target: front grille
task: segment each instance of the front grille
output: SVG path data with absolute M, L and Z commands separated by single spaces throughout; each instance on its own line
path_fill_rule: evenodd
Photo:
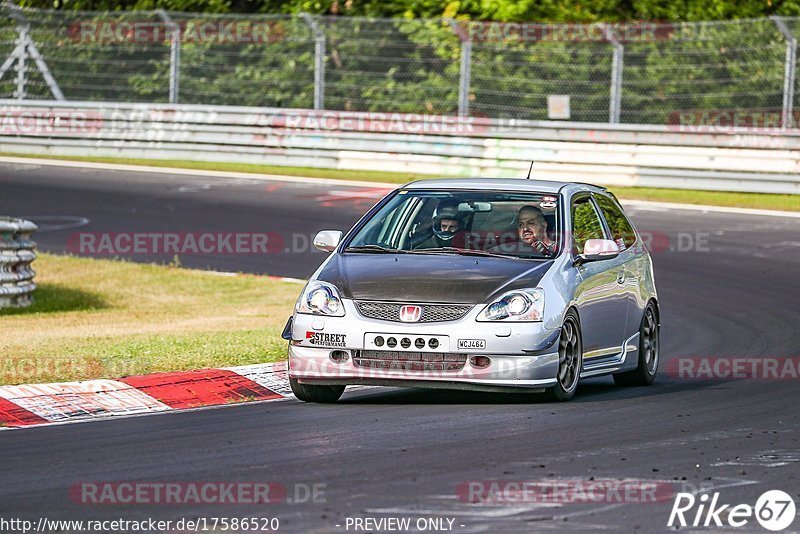
M 358 367 L 392 370 L 431 371 L 459 371 L 465 366 L 468 354 L 404 352 L 392 351 L 359 350 L 354 352 L 353 363 Z
M 455 321 L 462 318 L 472 309 L 473 305 L 443 304 L 419 304 L 422 309 L 422 314 L 418 322 L 422 323 L 435 322 Z M 401 308 L 405 303 L 372 302 L 370 301 L 357 301 L 356 303 L 358 310 L 364 317 L 386 321 L 400 322 L 399 314 Z

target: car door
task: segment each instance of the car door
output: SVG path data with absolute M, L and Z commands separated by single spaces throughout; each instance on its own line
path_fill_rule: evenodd
M 576 266 L 578 272 L 579 282 L 576 289 L 575 298 L 580 320 L 583 340 L 584 363 L 588 364 L 619 354 L 622 349 L 628 305 L 625 292 L 621 290 L 620 273 L 624 271 L 623 261 L 619 257 L 583 263 Z M 573 196 L 571 207 L 572 252 L 574 257 L 583 252 L 583 246 L 588 239 L 610 239 L 608 233 L 595 201 L 589 193 Z
M 595 200 L 602 214 L 611 237 L 617 244 L 621 252 L 618 258 L 620 269 L 617 280 L 620 285 L 620 290 L 624 292 L 627 305 L 627 318 L 624 339 L 626 340 L 638 332 L 646 303 L 646 297 L 642 289 L 642 277 L 648 266 L 646 259 L 635 246 L 637 237 L 632 225 L 617 202 L 611 196 L 603 194 L 594 194 Z

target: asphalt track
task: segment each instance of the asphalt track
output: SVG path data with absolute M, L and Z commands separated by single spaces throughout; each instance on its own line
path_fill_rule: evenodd
M 720 491 L 720 502 L 752 504 L 765 490 L 782 489 L 800 502 L 800 425 L 798 380 L 690 380 L 665 373 L 671 359 L 689 356 L 770 358 L 799 356 L 800 219 L 676 210 L 631 211 L 639 230 L 652 233 L 656 273 L 662 313 L 662 372 L 652 388 L 618 389 L 608 377 L 583 382 L 574 402 L 550 405 L 535 397 L 390 389 L 349 391 L 337 405 L 314 405 L 289 401 L 0 432 L 0 518 L 125 519 L 200 517 L 279 517 L 282 532 L 344 532 L 347 517 L 453 517 L 455 532 L 621 531 L 665 531 L 673 499 L 655 503 L 542 503 L 470 504 L 457 498 L 458 485 L 474 480 L 621 479 L 663 481 L 675 489 Z M 65 251 L 74 232 L 277 232 L 286 243 L 325 228 L 348 228 L 379 194 L 366 188 L 165 175 L 2 164 L 0 168 L 0 213 L 29 217 L 43 226 L 36 238 L 42 250 Z M 97 506 L 75 504 L 67 490 L 79 481 L 274 481 L 285 485 L 324 484 L 324 502 L 267 505 Z M 302 278 L 310 274 L 325 256 L 298 243 L 296 250 L 264 255 L 188 255 L 180 257 L 182 265 Z M 172 260 L 166 256 L 136 255 L 134 260 Z M 763 532 L 752 519 L 747 528 L 728 531 Z

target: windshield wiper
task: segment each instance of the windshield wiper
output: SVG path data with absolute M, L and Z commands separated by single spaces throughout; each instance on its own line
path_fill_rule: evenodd
M 349 247 L 344 249 L 344 252 L 357 252 L 380 253 L 407 253 L 407 251 L 386 247 L 380 245 L 368 244 L 368 245 Z
M 440 252 L 450 253 L 467 256 L 476 256 L 497 257 L 519 259 L 517 256 L 506 254 L 494 253 L 481 250 L 463 249 L 452 247 L 436 247 L 434 248 L 416 249 L 407 252 L 412 253 L 442 253 Z

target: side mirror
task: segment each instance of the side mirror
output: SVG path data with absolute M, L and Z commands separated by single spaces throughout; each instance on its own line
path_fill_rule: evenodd
M 589 239 L 585 242 L 584 247 L 583 254 L 579 255 L 578 259 L 580 263 L 610 259 L 618 256 L 620 252 L 618 246 L 614 241 L 605 239 Z
M 333 252 L 339 244 L 343 236 L 343 232 L 336 230 L 324 230 L 317 233 L 313 241 L 314 247 L 321 251 L 328 252 Z

